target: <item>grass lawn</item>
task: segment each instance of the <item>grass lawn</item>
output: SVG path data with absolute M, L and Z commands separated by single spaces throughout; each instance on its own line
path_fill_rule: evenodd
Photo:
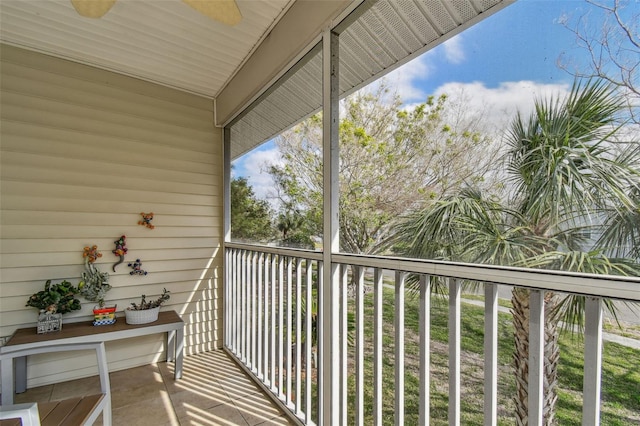
M 640 351 L 627 348 L 614 343 L 605 342 L 602 378 L 602 425 L 619 425 L 640 424 Z M 483 424 L 483 358 L 484 310 L 480 307 L 463 304 L 461 319 L 462 339 L 461 386 L 462 424 Z M 431 384 L 431 425 L 446 425 L 448 405 L 448 333 L 447 328 L 448 306 L 445 300 L 434 295 L 432 299 L 431 322 Z M 561 356 L 559 370 L 559 385 L 557 409 L 558 425 L 581 425 L 582 390 L 583 340 L 564 332 L 560 337 Z M 419 369 L 419 333 L 418 324 L 419 298 L 407 294 L 405 312 L 405 424 L 418 424 Z M 499 346 L 498 363 L 499 367 L 498 424 L 511 425 L 515 423 L 513 396 L 515 392 L 515 381 L 512 374 L 513 332 L 510 315 L 499 313 Z M 393 424 L 394 418 L 394 290 L 384 288 L 383 373 L 383 424 Z M 365 424 L 373 424 L 373 297 L 369 293 L 365 299 Z M 355 371 L 351 352 L 349 367 L 349 423 L 354 424 Z

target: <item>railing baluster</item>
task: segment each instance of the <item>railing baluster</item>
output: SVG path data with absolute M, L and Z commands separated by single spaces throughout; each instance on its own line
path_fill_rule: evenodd
M 284 256 L 278 256 L 278 273 L 279 277 L 278 284 L 278 380 L 277 384 L 278 388 L 278 396 L 282 399 L 284 398 L 283 387 L 283 369 L 284 347 L 284 279 Z
M 419 322 L 420 340 L 419 344 L 420 352 L 420 365 L 419 378 L 420 382 L 419 409 L 419 424 L 425 426 L 429 425 L 430 415 L 430 319 L 430 287 L 427 275 L 420 275 L 419 281 L 420 283 L 420 301 Z
M 600 405 L 601 381 L 602 359 L 602 298 L 587 297 L 585 308 L 585 324 L 583 397 L 583 413 L 582 424 L 586 426 L 591 425 L 596 426 L 600 424 Z
M 494 284 L 484 283 L 485 297 L 485 303 L 484 362 L 484 426 L 496 425 L 497 421 L 497 380 L 498 332 L 498 285 Z
M 264 381 L 263 368 L 263 355 L 262 348 L 263 326 L 263 292 L 264 284 L 263 275 L 264 253 L 258 253 L 257 266 L 257 303 L 256 310 L 257 314 L 256 337 L 256 358 L 255 362 L 257 373 L 256 373 L 259 378 Z
M 225 251 L 225 282 L 223 287 L 224 295 L 224 308 L 225 346 L 233 350 L 233 345 L 232 338 L 233 334 L 232 329 L 232 317 L 231 319 L 232 310 L 230 305 L 233 298 L 233 286 L 235 281 L 233 275 L 233 249 Z
M 296 280 L 295 303 L 296 308 L 295 337 L 295 376 L 294 374 L 295 382 L 295 413 L 299 418 L 301 415 L 302 404 L 301 399 L 301 353 L 302 349 L 301 342 L 302 338 L 301 327 L 301 309 L 302 299 L 301 295 L 302 271 L 302 258 L 296 258 Z
M 271 287 L 270 320 L 271 321 L 270 328 L 270 366 L 269 370 L 270 374 L 270 384 L 272 391 L 276 389 L 276 332 L 277 328 L 276 321 L 277 316 L 276 313 L 276 288 L 278 284 L 276 279 L 277 275 L 277 256 L 272 253 L 270 261 Z
M 263 269 L 262 274 L 264 281 L 264 287 L 262 291 L 262 365 L 262 380 L 268 387 L 270 383 L 269 376 L 269 295 L 271 284 L 269 277 L 269 259 L 271 255 L 265 252 L 262 264 Z
M 460 327 L 460 287 L 457 279 L 449 278 L 449 315 L 448 319 L 449 335 L 448 339 L 449 345 L 449 405 L 448 413 L 450 425 L 460 426 L 460 340 L 461 336 Z
M 541 426 L 543 423 L 543 393 L 544 371 L 544 291 L 532 290 L 530 294 L 529 347 L 529 361 L 528 366 L 529 370 L 528 395 L 528 407 L 529 411 L 528 418 L 530 426 Z
M 306 262 L 306 284 L 305 301 L 306 305 L 305 326 L 305 414 L 304 418 L 306 424 L 310 424 L 312 419 L 312 401 L 311 397 L 312 389 L 312 371 L 313 367 L 312 358 L 312 351 L 313 339 L 312 334 L 313 328 L 312 324 L 313 314 L 313 301 L 312 297 L 313 275 L 313 263 L 309 258 Z
M 405 326 L 404 321 L 405 315 L 404 311 L 405 289 L 405 282 L 406 274 L 396 270 L 395 277 L 395 322 L 394 320 L 395 330 L 395 425 L 404 425 L 404 392 L 405 388 L 404 383 L 404 349 L 405 345 L 404 338 L 404 330 Z
M 341 265 L 340 286 L 341 291 L 340 312 L 341 321 L 340 322 L 341 327 L 340 334 L 340 361 L 341 381 L 340 385 L 341 405 L 341 425 L 347 426 L 348 402 L 348 344 L 347 340 L 348 336 L 348 271 L 349 265 Z
M 325 317 L 329 315 L 329 311 L 327 305 L 328 301 L 325 297 L 326 291 L 324 287 L 325 278 L 324 270 L 325 268 L 324 261 L 320 260 L 318 263 L 318 285 L 317 289 L 318 297 L 318 315 L 317 324 L 318 332 L 317 336 L 318 342 L 317 352 L 318 366 L 317 375 L 318 397 L 318 402 L 317 421 L 319 425 L 324 425 L 325 421 L 325 393 L 330 392 L 331 388 L 330 384 L 325 382 L 325 367 L 331 360 L 326 360 L 324 348 L 328 343 L 332 336 L 327 336 L 327 332 L 331 333 L 331 329 L 325 330 Z M 330 419 L 329 415 L 326 419 Z
M 255 372 L 256 360 L 256 304 L 256 289 L 257 285 L 256 278 L 256 266 L 258 253 L 252 252 L 251 256 L 250 271 L 250 278 L 249 282 L 250 286 L 249 306 L 248 310 L 249 318 L 248 324 L 249 328 L 250 359 L 249 368 Z
M 355 356 L 356 382 L 355 407 L 355 425 L 364 425 L 364 273 L 365 269 L 362 267 L 356 267 L 356 298 L 355 315 L 356 335 L 355 348 L 356 352 Z
M 287 291 L 286 298 L 286 349 L 285 347 L 286 355 L 286 403 L 288 407 L 291 407 L 292 401 L 291 397 L 292 383 L 292 355 L 291 351 L 292 345 L 292 272 L 293 260 L 291 257 L 287 257 L 287 274 L 286 287 Z
M 374 392 L 373 390 L 374 406 L 373 415 L 374 421 L 374 425 L 378 426 L 382 426 L 382 404 L 383 400 L 382 393 L 383 384 L 382 367 L 383 354 L 382 350 L 383 336 L 383 270 L 376 268 L 374 270 L 374 355 Z
M 241 358 L 243 362 L 247 363 L 247 309 L 246 311 L 247 303 L 247 270 L 248 266 L 247 257 L 247 252 L 243 250 L 242 257 L 241 286 L 241 297 L 240 301 L 241 305 Z
M 241 289 L 240 287 L 242 282 L 241 273 L 242 262 L 240 249 L 235 254 L 235 260 L 236 264 L 234 274 L 237 281 L 234 286 L 234 295 L 236 296 L 233 302 L 235 310 L 234 315 L 234 346 L 235 352 L 240 358 L 241 342 L 241 296 Z
M 270 254 L 266 253 L 263 260 L 263 275 L 264 279 L 263 298 L 263 318 L 262 341 L 262 350 L 263 357 L 262 359 L 263 381 L 268 387 L 270 383 L 269 376 L 269 322 L 270 324 L 269 315 L 269 307 L 271 303 L 269 299 L 271 283 L 269 270 L 270 260 Z

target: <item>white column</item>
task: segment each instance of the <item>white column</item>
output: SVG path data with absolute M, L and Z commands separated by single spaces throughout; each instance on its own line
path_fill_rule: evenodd
M 339 378 L 340 365 L 339 324 L 339 280 L 338 267 L 331 262 L 332 254 L 339 251 L 338 191 L 339 185 L 338 171 L 339 159 L 338 130 L 339 126 L 338 69 L 339 63 L 338 34 L 327 30 L 323 35 L 323 184 L 324 191 L 323 198 L 323 285 L 319 292 L 320 302 L 320 336 L 322 360 L 319 366 L 319 381 L 320 401 L 319 424 L 335 426 L 339 424 L 340 403 Z

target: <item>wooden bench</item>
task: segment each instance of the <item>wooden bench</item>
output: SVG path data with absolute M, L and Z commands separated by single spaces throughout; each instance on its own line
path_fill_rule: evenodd
M 94 350 L 96 356 L 101 390 L 98 394 L 39 404 L 24 404 L 12 405 L 13 394 L 2 394 L 3 403 L 0 407 L 0 423 L 4 425 L 19 424 L 23 426 L 38 425 L 42 424 L 54 426 L 65 425 L 71 426 L 84 425 L 92 425 L 102 413 L 102 421 L 105 426 L 111 426 L 112 421 L 110 383 L 104 342 L 59 344 L 20 349 L 0 354 L 0 361 L 2 365 L 2 383 L 14 381 L 12 368 L 5 367 L 14 365 L 11 361 L 15 358 L 47 353 Z
M 158 320 L 147 324 L 134 325 L 126 324 L 124 317 L 119 318 L 115 324 L 102 326 L 93 326 L 91 322 L 87 321 L 63 324 L 62 330 L 55 332 L 43 334 L 37 334 L 36 327 L 18 329 L 0 350 L 0 354 L 7 354 L 26 349 L 45 347 L 54 345 L 90 342 L 102 342 L 130 338 L 159 333 L 167 333 L 166 359 L 175 363 L 174 375 L 175 379 L 180 379 L 182 375 L 183 352 L 184 342 L 184 323 L 178 314 L 174 311 L 164 311 L 159 313 Z M 11 362 L 2 362 L 1 366 L 2 374 L 2 394 L 3 404 L 12 404 L 14 392 L 19 393 L 26 391 L 27 373 L 26 355 L 11 357 Z M 13 373 L 15 368 L 15 380 L 5 380 L 5 374 Z

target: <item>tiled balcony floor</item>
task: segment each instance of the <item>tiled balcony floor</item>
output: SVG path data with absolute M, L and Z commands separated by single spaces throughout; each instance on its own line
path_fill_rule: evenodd
M 287 425 L 294 424 L 283 413 L 224 351 L 215 351 L 186 357 L 184 361 L 183 378 L 176 381 L 173 377 L 173 364 L 164 362 L 110 373 L 112 399 L 113 426 L 128 425 L 138 426 L 151 425 L 159 426 L 170 425 Z M 15 403 L 34 401 L 41 402 L 57 400 L 99 392 L 98 376 L 34 388 L 15 397 Z

